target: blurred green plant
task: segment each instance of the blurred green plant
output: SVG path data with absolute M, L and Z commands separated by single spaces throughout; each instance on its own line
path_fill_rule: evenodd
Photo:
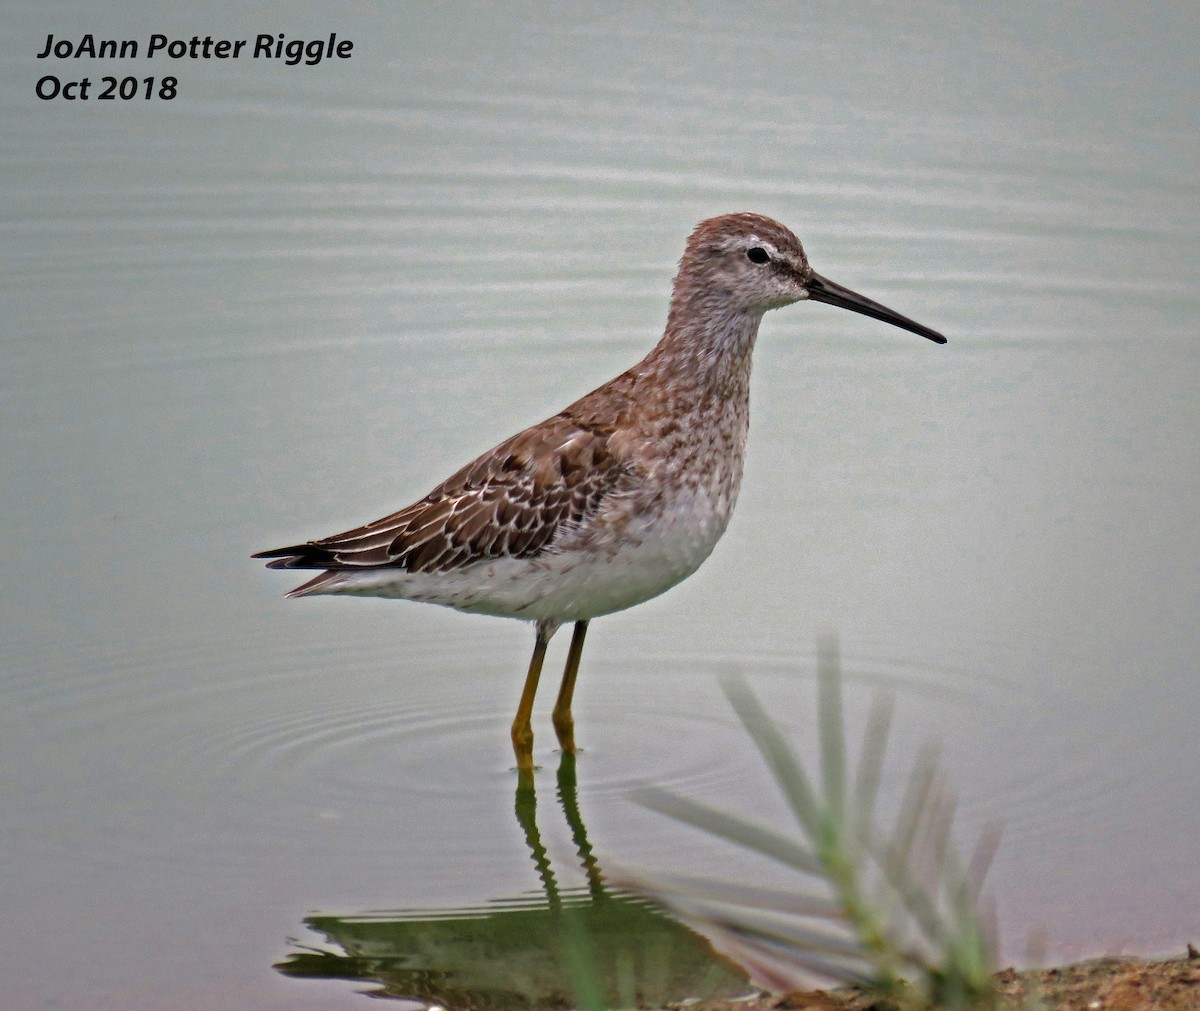
M 741 677 L 727 680 L 723 689 L 770 770 L 800 827 L 798 839 L 665 790 L 645 787 L 635 797 L 643 805 L 784 864 L 809 880 L 809 887 L 793 893 L 689 875 L 669 875 L 629 882 L 701 928 L 761 986 L 779 993 L 809 987 L 819 981 L 858 985 L 901 1007 L 957 1009 L 988 1007 L 993 1004 L 994 925 L 990 904 L 981 897 L 982 883 L 999 839 L 996 831 L 985 832 L 969 861 L 961 861 L 950 837 L 955 803 L 931 748 L 923 748 L 914 764 L 896 821 L 888 830 L 877 823 L 876 805 L 893 708 L 890 698 L 877 698 L 871 707 L 853 777 L 848 766 L 840 664 L 836 641 L 821 642 L 818 665 L 819 769 L 811 777 L 776 724 Z

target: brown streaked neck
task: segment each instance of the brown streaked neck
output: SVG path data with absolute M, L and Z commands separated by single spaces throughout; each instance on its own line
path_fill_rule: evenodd
M 689 389 L 692 396 L 708 393 L 723 399 L 748 396 L 751 358 L 764 311 L 743 308 L 725 292 L 706 289 L 681 276 L 677 279 L 663 336 L 643 362 L 643 366 L 671 379 L 676 388 Z

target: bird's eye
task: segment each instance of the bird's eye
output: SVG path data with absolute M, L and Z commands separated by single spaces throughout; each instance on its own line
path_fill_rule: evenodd
M 770 262 L 770 257 L 766 250 L 761 247 L 756 246 L 749 249 L 746 254 L 749 260 L 757 264 L 764 264 Z

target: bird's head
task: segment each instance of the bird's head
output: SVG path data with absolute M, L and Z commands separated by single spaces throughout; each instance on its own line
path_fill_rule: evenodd
M 910 331 L 938 343 L 946 343 L 945 336 L 826 278 L 812 270 L 800 241 L 788 228 L 765 216 L 749 213 L 734 213 L 708 219 L 696 226 L 687 243 L 676 281 L 675 297 L 683 303 L 697 298 L 756 314 L 804 300 L 820 301 L 854 311 Z

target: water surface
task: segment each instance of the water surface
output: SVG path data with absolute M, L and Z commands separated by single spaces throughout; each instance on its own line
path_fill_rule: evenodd
M 5 554 L 0 576 L 0 842 L 5 853 L 0 999 L 4 1007 L 343 1007 L 364 1004 L 351 985 L 285 977 L 271 965 L 325 939 L 310 926 L 378 911 L 476 908 L 542 888 L 519 817 L 507 733 L 533 634 L 522 625 L 385 601 L 280 599 L 289 581 L 248 561 L 249 552 L 335 531 L 403 505 L 501 437 L 543 417 L 641 357 L 660 332 L 675 261 L 695 220 L 734 209 L 766 212 L 796 228 L 817 270 L 949 335 L 946 348 L 829 307 L 801 305 L 767 316 L 756 356 L 751 447 L 742 499 L 728 535 L 697 577 L 658 600 L 593 626 L 578 694 L 580 815 L 602 865 L 688 868 L 772 882 L 778 874 L 630 803 L 629 789 L 646 780 L 782 825 L 786 814 L 719 691 L 720 674 L 739 669 L 811 751 L 816 638 L 839 634 L 852 723 L 879 686 L 897 695 L 897 770 L 925 739 L 938 739 L 959 795 L 963 839 L 995 820 L 1006 830 L 993 876 L 1005 956 L 1019 960 L 1038 931 L 1052 956 L 1172 952 L 1197 935 L 1198 742 L 1200 394 L 1196 10 L 1187 4 L 1132 11 L 1114 3 L 983 12 L 934 3 L 778 10 L 708 4 L 661 11 L 450 6 L 381 11 L 292 3 L 284 15 L 215 2 L 184 14 L 120 5 L 17 6 L 2 67 L 0 427 Z M 252 62 L 179 64 L 175 103 L 41 103 L 32 95 L 46 34 L 115 36 L 280 33 L 354 38 L 353 60 L 292 69 Z M 536 714 L 540 833 L 563 890 L 587 887 L 571 825 L 553 799 L 557 762 L 545 699 Z

